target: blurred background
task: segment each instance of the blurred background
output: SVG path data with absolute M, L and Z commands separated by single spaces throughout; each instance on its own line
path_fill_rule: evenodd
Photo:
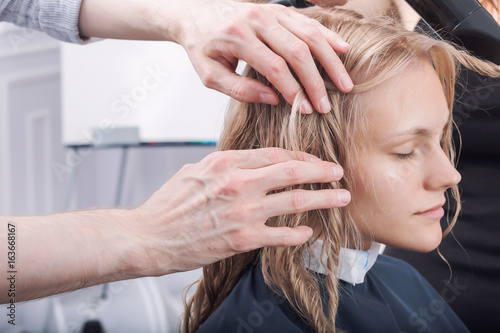
M 7 23 L 0 23 L 0 214 L 21 216 L 47 214 L 68 210 L 115 206 L 134 207 L 142 203 L 185 164 L 197 162 L 216 149 L 210 136 L 216 136 L 220 126 L 226 100 L 201 90 L 194 71 L 178 65 L 189 63 L 181 52 L 174 52 L 177 58 L 169 58 L 168 49 L 163 53 L 146 52 L 155 56 L 142 63 L 138 57 L 137 66 L 123 65 L 122 59 L 133 59 L 133 52 L 145 52 L 136 44 L 128 47 L 122 45 L 119 53 L 99 53 L 98 48 L 107 47 L 107 41 L 99 41 L 88 46 L 64 45 L 41 33 L 19 28 Z M 178 321 L 183 309 L 182 293 L 187 286 L 198 279 L 202 271 L 196 270 L 162 277 L 131 280 L 93 287 L 44 299 L 17 304 L 16 326 L 9 325 L 6 320 L 0 321 L 0 332 L 83 332 L 84 323 L 98 320 L 106 332 L 178 332 Z M 196 117 L 189 108 L 194 101 L 214 105 L 214 124 L 204 124 L 203 128 L 210 128 L 209 133 L 199 137 L 169 137 L 170 130 L 161 138 L 163 130 L 148 119 L 157 119 L 169 126 L 183 121 L 178 119 L 169 122 L 166 114 L 188 113 L 196 134 Z M 133 137 L 104 139 L 98 130 L 110 127 L 135 127 L 140 135 Z M 106 68 L 124 75 L 114 78 L 122 84 L 118 86 L 106 79 Z M 159 102 L 166 95 L 173 99 L 166 104 L 174 107 L 168 110 L 154 109 L 154 105 L 166 106 Z M 188 96 L 172 96 L 167 93 L 173 89 L 189 91 Z M 190 99 L 186 107 L 180 110 L 177 102 Z M 155 78 L 154 71 L 173 74 Z M 130 112 L 124 113 L 125 108 L 117 102 L 128 103 Z M 176 127 L 179 133 L 184 133 L 184 125 Z M 75 78 L 83 73 L 89 74 L 84 79 Z M 184 78 L 178 88 L 179 77 Z M 115 57 L 113 62 L 105 57 Z M 165 65 L 166 69 L 156 68 Z

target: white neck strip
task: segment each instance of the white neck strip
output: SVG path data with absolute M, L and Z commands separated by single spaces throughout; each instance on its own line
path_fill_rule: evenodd
M 353 285 L 363 283 L 366 274 L 374 264 L 378 256 L 381 244 L 374 242 L 373 241 L 370 249 L 366 251 L 344 248 L 340 248 L 339 265 L 337 274 L 337 278 Z M 326 254 L 323 253 L 323 260 L 320 259 L 321 249 L 323 242 L 320 240 L 316 240 L 310 247 L 310 251 L 305 251 L 303 255 L 303 259 L 306 267 L 311 270 L 321 274 L 326 274 L 322 262 L 326 264 Z

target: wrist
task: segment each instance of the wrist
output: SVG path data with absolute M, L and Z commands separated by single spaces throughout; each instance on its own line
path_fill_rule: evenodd
M 139 207 L 135 209 L 110 209 L 109 213 L 113 221 L 111 233 L 119 234 L 119 237 L 111 239 L 108 248 L 115 249 L 120 253 L 110 253 L 110 259 L 114 261 L 114 268 L 112 274 L 116 274 L 112 280 L 138 278 L 143 277 L 164 275 L 171 272 L 170 265 L 171 260 L 168 249 L 168 240 L 164 239 L 159 239 L 156 236 L 152 227 L 156 224 L 150 220 L 154 217 L 142 215 Z M 117 227 L 122 232 L 116 233 Z
M 171 1 L 163 1 L 159 6 L 149 6 L 145 8 L 143 17 L 150 30 L 155 32 L 155 34 L 159 36 L 159 40 L 171 41 L 176 43 L 182 45 L 186 31 L 192 25 L 194 16 L 191 13 L 197 9 L 198 4 L 192 3 L 196 1 L 175 0 L 177 1 L 169 0 Z
M 110 209 L 105 212 L 109 222 L 104 227 L 99 226 L 95 229 L 99 233 L 105 233 L 103 237 L 105 240 L 102 248 L 103 254 L 99 269 L 101 275 L 109 276 L 109 280 L 112 281 L 143 277 L 143 268 L 142 257 L 144 242 L 140 241 L 140 228 L 136 227 L 141 224 L 133 210 L 123 209 Z

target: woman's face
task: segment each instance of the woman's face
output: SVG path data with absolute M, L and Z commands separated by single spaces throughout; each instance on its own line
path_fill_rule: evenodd
M 367 117 L 366 134 L 357 136 L 360 149 L 354 165 L 355 174 L 354 179 L 353 199 L 349 208 L 363 236 L 366 246 L 373 240 L 392 246 L 419 251 L 429 251 L 435 249 L 442 240 L 442 232 L 439 221 L 444 216 L 445 190 L 459 182 L 461 177 L 451 163 L 441 147 L 443 133 L 450 120 L 450 116 L 442 86 L 431 64 L 427 62 L 421 61 L 406 70 L 404 74 L 390 80 L 361 96 L 363 109 Z

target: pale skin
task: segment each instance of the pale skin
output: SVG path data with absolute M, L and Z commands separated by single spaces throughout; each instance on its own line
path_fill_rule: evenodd
M 369 248 L 372 240 L 392 246 L 417 251 L 426 252 L 435 249 L 442 240 L 442 231 L 440 221 L 444 213 L 442 206 L 446 203 L 445 191 L 460 181 L 461 177 L 441 147 L 444 129 L 449 126 L 451 113 L 448 109 L 442 86 L 430 62 L 422 60 L 405 70 L 403 75 L 390 79 L 374 89 L 362 95 L 363 107 L 366 111 L 367 123 L 367 136 L 358 139 L 361 148 L 354 181 L 353 200 L 349 208 L 364 239 L 365 248 Z
M 104 209 L 31 217 L 0 217 L 1 267 L 7 267 L 7 227 L 10 222 L 16 227 L 16 301 L 29 300 L 93 285 L 125 279 L 161 275 L 197 268 L 235 254 L 267 246 L 290 246 L 303 244 L 313 232 L 309 227 L 287 228 L 268 228 L 264 222 L 271 216 L 301 212 L 313 209 L 340 207 L 349 203 L 350 194 L 345 190 L 297 191 L 267 195 L 271 190 L 303 183 L 323 183 L 337 181 L 342 175 L 342 169 L 334 164 L 320 161 L 309 154 L 293 154 L 277 148 L 246 151 L 213 153 L 197 164 L 185 166 L 144 204 L 134 209 Z M 335 53 L 347 51 L 349 46 L 337 35 L 316 22 L 280 5 L 252 4 L 227 0 L 171 0 L 167 1 L 139 0 L 118 1 L 83 0 L 79 18 L 79 28 L 81 36 L 92 37 L 172 41 L 184 46 L 204 84 L 242 101 L 277 104 L 277 94 L 270 88 L 234 73 L 238 59 L 245 61 L 266 76 L 290 104 L 303 85 L 308 97 L 302 101 L 301 112 L 329 112 L 325 87 L 313 62 L 313 56 L 319 60 L 340 90 L 349 92 L 353 84 Z M 7 279 L 0 279 L 0 290 L 8 290 Z M 300 78 L 300 84 L 291 75 L 287 62 Z M 8 302 L 7 293 L 1 293 L 0 302 Z
M 104 209 L 72 212 L 36 217 L 0 217 L 1 267 L 7 267 L 7 224 L 14 224 L 16 231 L 16 301 L 33 299 L 103 283 L 126 279 L 162 275 L 197 268 L 235 254 L 266 246 L 289 246 L 302 244 L 313 234 L 309 227 L 285 228 L 270 228 L 264 222 L 271 216 L 300 212 L 313 209 L 345 206 L 350 201 L 350 193 L 344 190 L 296 191 L 267 195 L 269 191 L 300 183 L 332 182 L 342 178 L 342 168 L 304 153 L 296 154 L 276 148 L 258 150 L 218 152 L 210 155 L 197 164 L 185 166 L 144 204 L 134 209 Z M 8 290 L 8 280 L 0 279 L 0 290 Z M 6 302 L 10 299 L 5 292 L 0 294 L 0 303 Z
M 167 1 L 151 0 L 106 0 L 83 0 L 80 14 L 79 27 L 81 35 L 93 37 L 173 41 L 184 47 L 201 79 L 207 87 L 215 89 L 240 101 L 278 104 L 278 96 L 273 89 L 255 80 L 237 75 L 235 71 L 238 60 L 243 60 L 265 76 L 282 94 L 290 104 L 303 85 L 308 97 L 301 104 L 301 112 L 312 113 L 313 109 L 323 113 L 330 112 L 325 86 L 313 60 L 313 56 L 318 59 L 334 82 L 341 91 L 348 92 L 353 88 L 352 82 L 335 52 L 346 52 L 349 46 L 338 35 L 322 26 L 317 22 L 281 5 L 273 4 L 256 4 L 230 0 L 171 0 Z M 293 69 L 300 79 L 300 84 L 294 79 L 287 65 Z M 330 5 L 343 4 L 346 0 L 330 1 Z

